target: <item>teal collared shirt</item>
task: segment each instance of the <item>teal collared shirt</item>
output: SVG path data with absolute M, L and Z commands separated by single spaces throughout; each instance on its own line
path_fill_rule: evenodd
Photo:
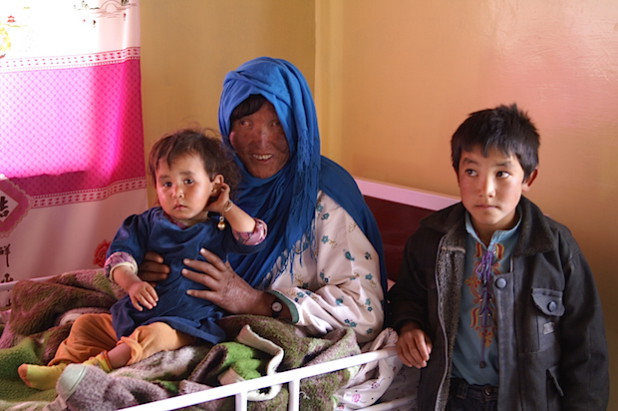
M 493 233 L 488 247 L 480 240 L 473 226 L 468 212 L 465 221 L 467 231 L 465 276 L 462 287 L 459 325 L 452 360 L 452 376 L 464 379 L 470 384 L 499 386 L 498 350 L 496 342 L 497 334 L 496 324 L 494 317 L 496 310 L 493 298 L 493 277 L 511 271 L 511 258 L 518 238 L 521 219 L 521 214 L 518 209 L 519 220 L 513 228 L 508 230 L 499 230 Z

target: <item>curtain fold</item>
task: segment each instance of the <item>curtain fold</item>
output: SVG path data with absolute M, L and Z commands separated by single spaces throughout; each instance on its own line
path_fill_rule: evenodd
M 125 216 L 143 211 L 147 206 L 140 82 L 139 1 L 94 0 L 86 2 L 61 0 L 45 1 L 1 0 L 0 5 L 0 282 L 52 275 L 71 270 L 102 266 L 107 245 Z M 0 307 L 8 302 L 8 295 L 0 295 Z

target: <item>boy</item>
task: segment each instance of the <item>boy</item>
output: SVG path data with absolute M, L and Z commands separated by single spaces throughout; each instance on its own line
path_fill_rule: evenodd
M 539 135 L 528 116 L 513 105 L 473 112 L 457 129 L 451 140 L 452 163 L 456 173 L 462 201 L 426 218 L 416 233 L 408 240 L 398 281 L 388 294 L 392 326 L 399 332 L 397 351 L 402 363 L 422 369 L 417 398 L 419 409 L 481 410 L 502 409 L 576 409 L 599 410 L 607 408 L 608 388 L 607 348 L 600 303 L 589 266 L 568 229 L 544 215 L 539 208 L 523 196 L 537 176 Z

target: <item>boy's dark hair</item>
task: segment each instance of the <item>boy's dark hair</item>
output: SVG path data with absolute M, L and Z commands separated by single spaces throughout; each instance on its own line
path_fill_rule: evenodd
M 524 171 L 524 179 L 528 178 L 538 166 L 538 150 L 540 143 L 540 138 L 536 128 L 526 113 L 518 109 L 515 103 L 509 106 L 501 105 L 492 109 L 487 109 L 471 113 L 467 119 L 461 124 L 452 136 L 451 145 L 452 165 L 457 173 L 462 151 L 471 151 L 476 147 L 480 147 L 484 156 L 488 156 L 488 149 L 495 148 L 500 150 L 507 155 L 513 154 L 517 157 Z
M 240 174 L 237 166 L 234 161 L 230 152 L 223 145 L 217 133 L 211 129 L 185 129 L 174 133 L 163 136 L 154 144 L 150 152 L 149 161 L 149 171 L 154 183 L 156 184 L 156 171 L 160 161 L 166 161 L 169 167 L 177 157 L 189 154 L 196 154 L 201 158 L 207 173 L 211 180 L 218 174 L 222 174 L 224 178 L 225 183 L 229 185 L 232 192 L 240 180 Z
M 235 108 L 230 115 L 230 125 L 233 125 L 235 121 L 243 117 L 253 114 L 259 110 L 268 101 L 263 95 L 259 94 L 253 94 L 248 97 Z

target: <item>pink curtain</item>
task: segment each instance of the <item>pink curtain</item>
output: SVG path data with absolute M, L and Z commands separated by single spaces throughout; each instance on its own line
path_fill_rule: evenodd
M 65 271 L 101 266 L 108 243 L 125 217 L 144 210 L 147 206 L 140 85 L 139 1 L 94 0 L 86 2 L 61 0 L 33 2 L 2 0 L 0 4 L 0 282 L 58 274 Z M 6 304 L 6 296 L 0 295 L 0 305 Z

